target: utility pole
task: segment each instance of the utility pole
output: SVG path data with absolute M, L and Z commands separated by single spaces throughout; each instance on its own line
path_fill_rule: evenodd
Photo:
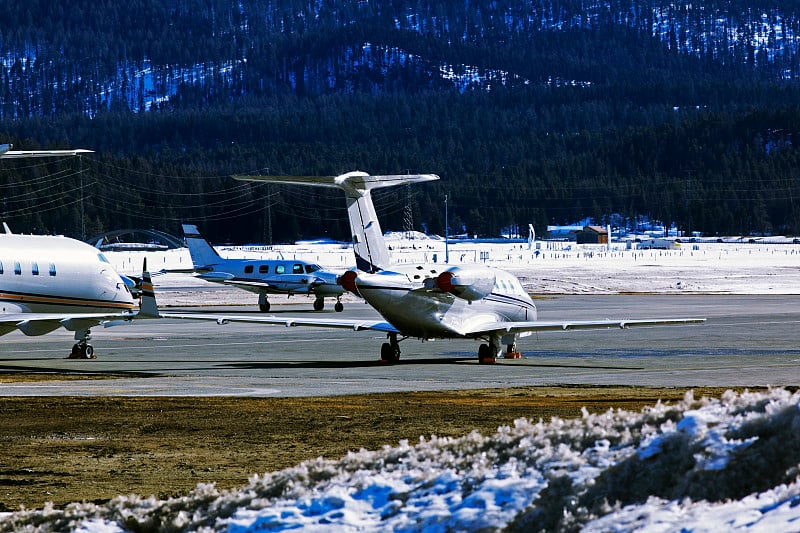
M 406 204 L 404 210 L 404 218 L 403 223 L 406 234 L 406 238 L 410 238 L 413 231 L 413 215 L 411 205 L 411 190 L 410 185 L 407 185 L 407 193 Z
M 81 240 L 85 241 L 86 237 L 85 220 L 85 209 L 84 202 L 85 198 L 84 189 L 84 180 L 82 164 L 82 159 L 80 155 L 78 155 L 78 164 L 79 168 L 78 170 L 80 178 L 80 205 L 81 227 Z
M 445 195 L 445 242 L 446 250 L 445 263 L 449 264 L 449 228 L 448 205 L 448 201 L 449 193 Z
M 271 188 L 269 184 L 266 185 L 265 204 L 265 243 L 270 246 L 272 246 L 273 242 L 272 226 L 271 205 Z M 269 175 L 269 169 L 267 166 L 267 175 Z

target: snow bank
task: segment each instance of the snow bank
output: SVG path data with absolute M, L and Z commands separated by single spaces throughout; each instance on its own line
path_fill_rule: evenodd
M 602 414 L 583 413 L 582 419 L 539 421 L 520 420 L 488 437 L 474 432 L 461 438 L 421 438 L 415 445 L 405 442 L 376 451 L 358 451 L 336 461 L 318 459 L 281 471 L 253 477 L 248 486 L 236 491 L 217 491 L 213 485 L 200 485 L 188 496 L 166 500 L 121 495 L 105 505 L 73 504 L 62 510 L 48 509 L 5 514 L 0 521 L 0 531 L 69 531 L 102 532 L 163 530 L 176 531 L 281 531 L 301 528 L 305 531 L 453 531 L 465 530 L 554 531 L 796 531 L 800 512 L 800 394 L 776 388 L 766 393 L 727 393 L 720 399 L 694 398 L 690 392 L 676 405 L 657 404 L 638 413 L 611 410 Z

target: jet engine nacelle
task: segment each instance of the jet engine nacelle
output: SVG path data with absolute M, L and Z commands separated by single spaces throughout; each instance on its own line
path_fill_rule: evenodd
M 356 280 L 358 276 L 357 272 L 353 270 L 348 270 L 341 275 L 337 279 L 337 283 L 342 286 L 345 290 L 350 292 L 360 297 L 361 296 L 358 290 Z
M 462 267 L 453 267 L 438 275 L 436 279 L 436 284 L 439 289 L 471 302 L 483 299 L 491 293 L 495 285 L 495 273 L 491 270 L 487 268 L 479 266 L 466 266 Z

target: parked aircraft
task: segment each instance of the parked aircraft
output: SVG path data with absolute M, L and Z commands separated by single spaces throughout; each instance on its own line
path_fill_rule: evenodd
M 301 260 L 286 260 L 280 259 L 260 260 L 240 258 L 222 258 L 210 244 L 201 235 L 196 225 L 183 224 L 183 230 L 193 263 L 194 270 L 199 273 L 198 277 L 209 281 L 233 285 L 258 294 L 260 311 L 267 312 L 270 308 L 267 294 L 312 294 L 316 296 L 313 305 L 314 310 L 321 311 L 324 307 L 324 297 L 336 297 L 335 311 L 339 312 L 344 309 L 340 299 L 345 290 L 337 282 L 338 273 L 323 270 L 319 265 Z
M 130 288 L 133 282 L 121 277 L 102 254 L 88 244 L 62 236 L 12 235 L 5 224 L 6 233 L 0 234 L 0 336 L 16 330 L 30 336 L 44 335 L 61 327 L 74 332 L 75 343 L 70 358 L 94 358 L 94 350 L 90 343 L 92 326 L 110 325 L 140 317 L 154 317 L 158 315 L 149 274 L 144 271 L 142 279 L 142 302 L 140 311 L 135 310 L 135 301 Z
M 407 338 L 434 339 L 466 338 L 486 341 L 478 350 L 479 363 L 493 363 L 505 345 L 510 354 L 516 353 L 516 340 L 537 331 L 552 330 L 626 328 L 634 326 L 684 324 L 705 322 L 704 318 L 680 318 L 621 320 L 585 320 L 537 321 L 537 308 L 516 277 L 505 271 L 480 265 L 451 266 L 446 264 L 392 265 L 371 197 L 372 189 L 437 180 L 438 176 L 432 174 L 372 176 L 362 172 L 352 172 L 338 176 L 313 177 L 247 176 L 235 177 L 240 180 L 341 188 L 345 193 L 352 234 L 357 270 L 346 271 L 340 279 L 343 287 L 363 298 L 382 315 L 385 320 L 368 321 L 278 317 L 253 317 L 222 315 L 209 317 L 221 324 L 232 321 L 255 322 L 292 326 L 310 326 L 385 331 L 389 340 L 381 346 L 381 359 L 387 362 L 396 362 L 400 355 L 399 342 Z M 199 318 L 195 316 L 170 314 L 178 318 Z

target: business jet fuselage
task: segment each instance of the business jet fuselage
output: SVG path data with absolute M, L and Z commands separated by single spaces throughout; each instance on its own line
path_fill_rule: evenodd
M 537 311 L 534 303 L 516 277 L 504 271 L 478 265 L 451 266 L 446 264 L 426 264 L 422 265 L 393 265 L 391 269 L 373 273 L 348 271 L 341 279 L 343 286 L 350 291 L 362 297 L 386 319 L 405 335 L 424 339 L 439 338 L 470 338 L 477 327 L 488 323 L 533 321 L 537 319 Z M 469 294 L 456 287 L 470 285 Z
M 102 313 L 126 311 L 134 309 L 134 300 L 126 284 L 105 257 L 94 248 L 79 241 L 63 237 L 9 234 L 0 234 L 0 310 L 4 313 L 42 313 L 75 312 Z
M 75 332 L 76 343 L 73 349 L 73 356 L 91 357 L 94 351 L 89 344 L 90 328 L 108 320 L 119 319 L 126 320 L 134 315 L 135 301 L 126 282 L 98 250 L 82 242 L 64 237 L 9 234 L 0 234 L 0 336 L 18 330 L 27 335 L 43 335 L 61 327 Z

